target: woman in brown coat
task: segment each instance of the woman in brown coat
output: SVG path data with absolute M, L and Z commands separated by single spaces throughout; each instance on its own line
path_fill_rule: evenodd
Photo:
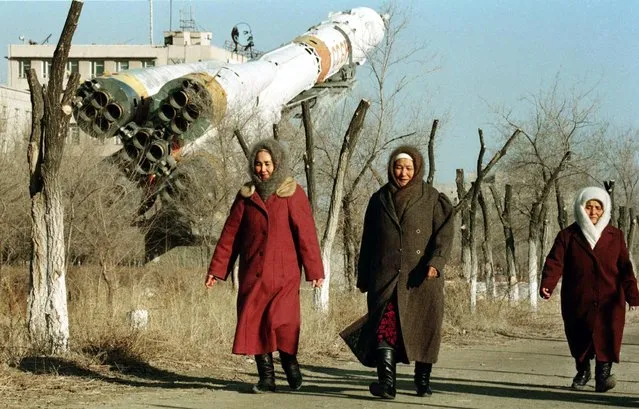
M 366 366 L 377 367 L 378 381 L 371 384 L 369 389 L 373 395 L 389 399 L 395 396 L 396 362 L 415 361 L 415 383 L 418 396 L 431 395 L 430 376 L 432 365 L 437 361 L 440 345 L 444 303 L 444 284 L 443 269 L 449 254 L 453 237 L 452 206 L 447 197 L 423 181 L 423 157 L 415 147 L 401 146 L 391 154 L 388 165 L 389 182 L 371 197 L 366 211 L 358 267 L 357 287 L 367 294 L 368 314 L 344 330 L 341 335 L 361 362 Z
M 611 372 L 612 361 L 618 363 L 625 320 L 625 307 L 627 302 L 632 308 L 639 305 L 639 292 L 622 231 L 609 225 L 611 210 L 611 200 L 606 191 L 597 187 L 586 187 L 579 192 L 574 204 L 575 223 L 559 233 L 544 265 L 540 290 L 540 297 L 549 299 L 559 280 L 563 276 L 561 291 L 561 306 L 565 332 L 571 353 L 575 360 L 577 372 L 572 384 L 573 389 L 584 389 L 591 376 L 590 360 L 595 358 L 595 391 L 604 392 L 615 387 L 615 379 Z
M 324 275 L 315 226 L 309 202 L 303 189 L 289 176 L 284 149 L 275 139 L 268 139 L 259 142 L 253 146 L 250 156 L 249 171 L 252 180 L 241 188 L 233 204 L 215 249 L 209 268 L 205 285 L 210 289 L 218 279 L 225 280 L 239 255 L 239 291 L 237 301 L 237 323 L 233 347 L 233 354 L 254 355 L 259 375 L 259 381 L 252 389 L 257 393 L 276 390 L 272 353 L 277 350 L 290 387 L 295 391 L 301 388 L 302 378 L 296 357 L 298 349 L 300 326 L 300 278 L 303 265 L 307 281 L 311 281 L 313 287 L 321 287 Z

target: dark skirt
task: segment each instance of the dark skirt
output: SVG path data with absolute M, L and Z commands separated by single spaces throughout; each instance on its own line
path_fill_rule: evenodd
M 407 358 L 403 343 L 399 314 L 397 307 L 396 296 L 393 296 L 380 312 L 371 315 L 371 320 L 368 313 L 354 322 L 341 332 L 340 335 L 360 362 L 364 365 L 370 367 L 376 367 L 377 364 L 375 351 L 380 347 L 390 347 L 396 350 L 396 361 L 408 364 L 409 362 Z

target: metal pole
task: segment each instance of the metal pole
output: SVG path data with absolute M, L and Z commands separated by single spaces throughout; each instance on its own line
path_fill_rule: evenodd
M 151 0 L 149 0 L 149 19 L 150 17 L 149 26 L 149 34 L 150 44 L 153 45 L 153 1 Z

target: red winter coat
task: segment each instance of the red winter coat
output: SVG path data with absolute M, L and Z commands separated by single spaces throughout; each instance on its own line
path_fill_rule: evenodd
M 575 223 L 559 233 L 545 263 L 540 288 L 546 288 L 552 293 L 562 275 L 561 302 L 565 331 L 572 356 L 581 361 L 586 358 L 591 344 L 598 361 L 619 362 L 620 351 L 625 319 L 626 302 L 633 307 L 639 305 L 639 292 L 622 231 L 609 225 L 603 231 L 593 250 L 581 232 L 580 227 Z
M 233 204 L 215 249 L 208 272 L 212 276 L 225 281 L 236 259 L 240 257 L 239 274 L 239 292 L 237 300 L 237 324 L 233 348 L 233 354 L 257 355 L 280 350 L 290 354 L 297 354 L 300 326 L 300 288 L 301 266 L 305 267 L 306 281 L 321 279 L 324 275 L 315 226 L 309 202 L 302 188 L 291 178 L 287 178 L 277 191 L 264 202 L 252 186 L 246 185 L 239 192 Z

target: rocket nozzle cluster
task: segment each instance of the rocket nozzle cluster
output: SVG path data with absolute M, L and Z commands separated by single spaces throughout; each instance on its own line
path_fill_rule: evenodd
M 129 123 L 119 129 L 116 134 L 123 142 L 127 160 L 133 164 L 132 169 L 138 176 L 157 175 L 168 175 L 173 169 L 176 163 L 171 155 L 172 151 L 183 144 L 182 136 L 200 116 L 208 99 L 199 96 L 200 86 L 192 81 L 184 80 L 179 88 L 173 90 L 160 102 L 155 119 L 142 126 L 138 125 L 134 122 Z
M 81 128 L 96 137 L 110 137 L 122 125 L 120 121 L 123 119 L 124 111 L 122 106 L 109 90 L 104 89 L 98 82 L 92 81 L 87 81 L 78 88 L 76 102 L 76 120 Z

